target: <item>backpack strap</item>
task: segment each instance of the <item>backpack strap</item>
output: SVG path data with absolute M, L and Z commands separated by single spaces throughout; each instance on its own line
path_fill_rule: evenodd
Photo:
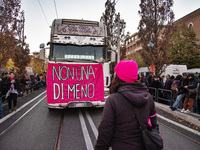
M 131 105 L 133 109 L 136 116 L 137 120 L 139 123 L 141 129 L 144 130 L 146 129 L 146 127 L 142 121 L 142 120 L 137 108 L 130 102 L 130 100 L 125 97 L 125 96 L 118 92 L 118 93 L 124 97 Z

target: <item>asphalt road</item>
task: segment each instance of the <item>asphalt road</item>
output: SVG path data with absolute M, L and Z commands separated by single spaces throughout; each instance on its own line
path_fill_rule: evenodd
M 39 94 L 35 93 L 34 96 L 35 98 L 31 97 L 26 101 L 30 103 L 23 108 L 22 109 L 23 105 L 19 108 L 17 112 L 7 115 L 7 119 L 0 120 L 0 149 L 3 150 L 66 150 L 92 150 L 96 142 L 96 138 L 98 134 L 97 129 L 100 122 L 102 112 L 104 108 L 81 108 L 73 109 L 57 110 L 49 111 L 46 106 L 46 93 L 41 90 Z M 160 131 L 163 137 L 164 141 L 165 150 L 200 150 L 200 136 L 192 133 L 186 130 L 158 118 L 158 121 L 160 125 Z

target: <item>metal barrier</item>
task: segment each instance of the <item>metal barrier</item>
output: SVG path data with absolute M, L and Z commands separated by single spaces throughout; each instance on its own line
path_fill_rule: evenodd
M 173 92 L 170 90 L 158 88 L 148 87 L 149 89 L 150 94 L 153 96 L 154 101 L 161 103 L 168 104 L 166 105 L 172 106 L 174 101 L 176 100 L 176 96 L 175 92 Z
M 157 95 L 157 89 L 152 87 L 148 87 L 149 91 L 149 92 L 152 96 L 154 100 L 154 101 L 158 102 Z
M 157 89 L 152 87 L 148 87 L 149 91 L 149 92 L 152 96 L 154 100 L 154 101 L 165 104 L 171 106 L 172 106 L 175 101 L 176 101 L 176 96 L 177 98 L 176 92 L 172 92 L 174 91 L 159 88 Z M 193 112 L 196 112 L 195 104 L 194 102 L 193 108 Z M 182 101 L 181 104 L 182 105 Z M 182 108 L 182 106 L 180 107 Z
M 172 106 L 173 103 L 172 102 L 173 98 L 174 100 L 172 93 L 172 91 L 170 90 L 158 88 L 157 90 L 157 94 L 158 102 L 163 102 L 165 104 Z

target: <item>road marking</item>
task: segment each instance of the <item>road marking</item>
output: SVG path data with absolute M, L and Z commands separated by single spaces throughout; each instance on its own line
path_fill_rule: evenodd
M 39 97 L 45 93 L 47 91 L 45 91 L 39 95 L 31 100 L 31 101 L 28 102 L 23 105 L 15 111 L 14 111 L 11 113 L 7 115 L 3 118 L 0 120 L 0 125 L 2 123 L 15 114 L 21 110 L 32 102 Z
M 14 127 L 15 123 L 16 124 L 27 114 L 35 107 L 45 98 L 47 97 L 45 96 L 40 100 L 27 111 L 19 118 L 5 130 L 0 134 L 0 137 L 3 135 L 13 127 Z
M 84 120 L 83 115 L 80 109 L 79 110 L 79 117 L 82 129 L 85 141 L 87 149 L 88 150 L 94 150 L 94 148 L 91 141 L 88 131 L 86 127 L 85 121 Z
M 162 116 L 157 114 L 158 117 L 166 121 L 175 125 L 184 129 L 197 135 L 200 136 L 200 132 L 197 131 L 193 129 L 187 127 L 174 121 L 173 121 Z
M 94 123 L 91 118 L 91 117 L 88 112 L 89 111 L 85 111 L 86 115 L 87 118 L 91 127 L 96 139 L 97 139 L 98 135 L 98 131 L 95 125 L 94 124 Z
M 59 130 L 57 138 L 56 143 L 54 150 L 60 150 L 61 148 L 61 143 L 62 133 L 64 121 L 65 111 L 63 111 L 60 121 Z

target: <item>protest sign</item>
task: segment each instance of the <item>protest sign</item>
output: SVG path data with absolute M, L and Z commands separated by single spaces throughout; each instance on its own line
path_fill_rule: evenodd
M 104 100 L 104 93 L 103 72 L 103 68 L 101 63 L 97 64 L 64 64 L 54 63 L 50 63 L 48 64 L 47 85 L 47 103 L 51 104 L 60 103 L 67 103 L 71 101 L 99 101 Z

